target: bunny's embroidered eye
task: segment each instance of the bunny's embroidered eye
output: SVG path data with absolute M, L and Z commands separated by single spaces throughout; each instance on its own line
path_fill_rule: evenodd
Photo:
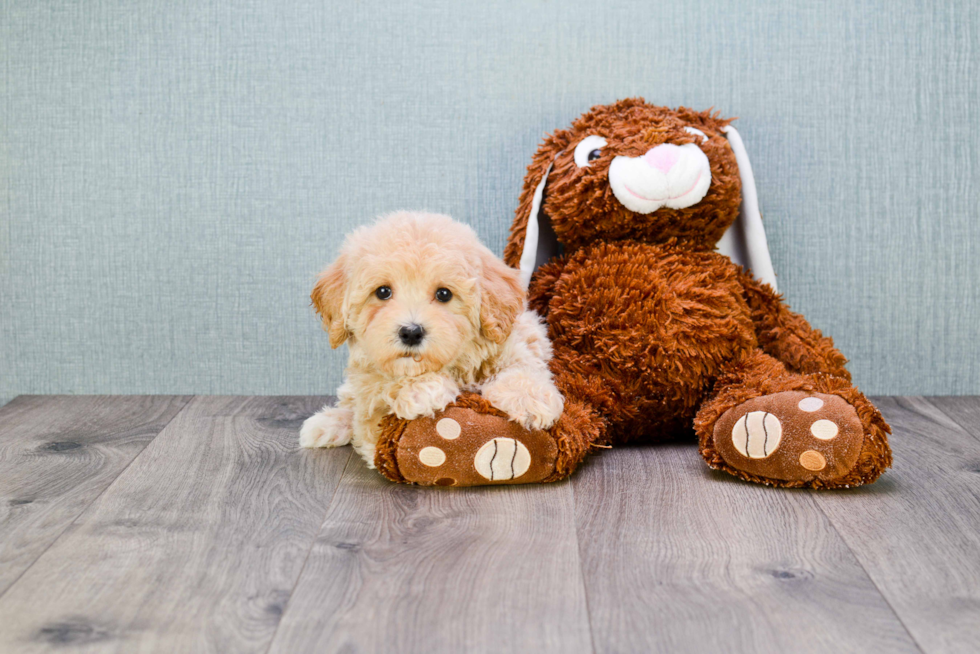
M 708 141 L 708 138 L 705 133 L 698 129 L 691 127 L 685 127 L 684 130 L 689 133 L 696 136 L 700 136 L 702 140 L 701 142 L 704 143 Z
M 574 153 L 574 161 L 579 168 L 583 168 L 589 166 L 590 162 L 601 156 L 601 149 L 607 145 L 607 141 L 603 137 L 596 135 L 590 135 L 583 139 L 576 147 Z

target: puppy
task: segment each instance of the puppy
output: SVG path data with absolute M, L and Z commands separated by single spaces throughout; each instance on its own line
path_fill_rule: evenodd
M 360 228 L 348 236 L 338 259 L 322 272 L 310 296 L 334 348 L 348 342 L 349 359 L 337 406 L 324 408 L 304 422 L 299 438 L 302 447 L 333 447 L 350 443 L 373 469 L 381 418 L 391 413 L 408 420 L 442 411 L 463 389 L 478 393 L 527 429 L 547 429 L 562 415 L 563 399 L 553 383 L 549 366 L 552 347 L 537 314 L 526 310 L 518 271 L 505 265 L 480 243 L 472 229 L 443 215 L 399 211 L 381 218 L 375 224 Z

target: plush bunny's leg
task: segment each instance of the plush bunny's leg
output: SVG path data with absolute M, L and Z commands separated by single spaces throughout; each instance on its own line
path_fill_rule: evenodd
M 846 367 L 847 359 L 834 346 L 833 341 L 811 326 L 803 316 L 790 310 L 779 295 L 768 286 L 743 273 L 741 277 L 744 296 L 748 305 L 761 349 L 783 363 L 788 370 L 803 374 L 824 372 L 850 381 L 851 377 Z
M 887 439 L 889 428 L 876 408 L 847 379 L 820 373 L 804 375 L 787 371 L 783 364 L 760 350 L 736 363 L 717 381 L 714 396 L 702 406 L 695 421 L 701 453 L 711 467 L 723 470 L 748 481 L 786 487 L 839 488 L 872 483 L 891 463 L 891 453 Z
M 397 482 L 445 486 L 469 486 L 546 482 L 563 479 L 574 471 L 598 436 L 600 423 L 595 415 L 573 402 L 566 402 L 563 414 L 549 430 L 526 429 L 478 395 L 464 392 L 451 404 L 431 418 L 424 417 L 409 421 L 390 416 L 384 419 L 376 450 L 375 465 L 386 477 Z

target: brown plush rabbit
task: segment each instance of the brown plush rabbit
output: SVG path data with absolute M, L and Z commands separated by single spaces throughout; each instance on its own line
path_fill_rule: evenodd
M 636 441 L 653 442 L 696 435 L 707 464 L 749 481 L 788 487 L 836 488 L 871 483 L 890 465 L 889 428 L 875 407 L 851 384 L 846 361 L 830 340 L 789 309 L 776 294 L 748 160 L 730 121 L 707 112 L 663 108 L 632 99 L 596 108 L 545 139 L 530 165 L 504 258 L 529 282 L 529 304 L 545 318 L 553 344 L 552 373 L 566 399 L 564 416 L 547 432 L 518 428 L 476 395 L 464 394 L 443 415 L 411 421 L 387 420 L 378 449 L 376 464 L 392 480 L 453 485 L 550 481 L 568 476 L 593 447 Z M 422 448 L 439 441 L 452 455 L 437 469 L 404 475 Z M 450 443 L 440 438 L 437 424 L 447 418 L 458 424 L 464 437 Z M 507 468 L 506 452 L 519 452 L 534 465 Z M 492 454 L 491 467 L 475 453 Z M 482 473 L 497 470 L 496 480 Z

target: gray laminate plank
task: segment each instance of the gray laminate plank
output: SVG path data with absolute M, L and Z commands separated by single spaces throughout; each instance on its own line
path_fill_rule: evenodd
M 253 398 L 197 397 L 175 418 L 77 521 L 0 599 L 0 651 L 45 651 L 71 645 L 91 651 L 146 652 L 263 652 L 267 648 L 349 457 L 349 450 L 301 451 L 297 445 L 297 431 L 303 419 L 323 404 L 323 398 Z
M 588 619 L 575 537 L 571 488 L 567 483 L 470 489 L 437 489 L 391 484 L 354 456 L 274 639 L 271 651 L 280 653 L 311 652 L 591 652 Z
M 661 446 L 613 449 L 591 460 L 573 480 L 579 540 L 596 652 L 833 652 L 918 651 L 908 633 L 807 491 L 782 490 L 742 482 L 722 473 L 709 471 L 691 443 Z
M 6 591 L 145 447 L 190 400 L 190 396 L 19 396 L 0 410 L 0 596 Z
M 872 486 L 816 496 L 817 501 L 925 652 L 976 652 L 980 641 L 980 458 L 980 442 L 942 411 L 954 410 L 951 404 L 942 404 L 942 410 L 922 398 L 876 398 L 876 403 L 893 427 L 894 467 Z
M 952 396 L 948 397 L 930 397 L 925 399 L 940 409 L 966 431 L 975 437 L 980 439 L 980 396 Z

